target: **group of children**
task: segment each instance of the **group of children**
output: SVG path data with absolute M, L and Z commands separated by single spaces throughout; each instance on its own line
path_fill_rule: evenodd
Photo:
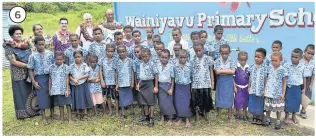
M 198 122 L 201 117 L 208 119 L 208 114 L 213 108 L 212 89 L 216 88 L 215 99 L 215 106 L 217 110 L 217 119 L 221 119 L 221 109 L 228 109 L 228 119 L 232 121 L 232 107 L 236 108 L 236 119 L 248 120 L 248 110 L 253 116 L 253 123 L 260 125 L 271 125 L 270 115 L 271 111 L 277 112 L 276 130 L 281 127 L 280 118 L 282 110 L 286 112 L 286 121 L 289 121 L 289 116 L 291 112 L 293 121 L 298 122 L 294 113 L 299 112 L 301 100 L 301 93 L 311 94 L 314 71 L 313 57 L 314 53 L 314 45 L 308 45 L 304 52 L 296 47 L 291 54 L 291 63 L 286 62 L 281 52 L 282 44 L 279 40 L 272 43 L 273 53 L 267 58 L 265 48 L 256 49 L 254 58 L 255 64 L 247 65 L 248 55 L 245 51 L 238 52 L 238 63 L 230 56 L 231 50 L 226 40 L 222 38 L 224 27 L 216 26 L 214 32 L 215 40 L 211 42 L 206 41 L 207 35 L 206 31 L 192 32 L 191 37 L 193 44 L 192 48 L 185 50 L 179 40 L 175 40 L 172 51 L 168 51 L 158 35 L 153 36 L 151 46 L 141 41 L 141 33 L 129 26 L 123 28 L 125 36 L 120 31 L 114 34 L 115 42 L 106 44 L 103 40 L 101 28 L 93 28 L 94 41 L 90 46 L 88 51 L 83 50 L 79 43 L 78 35 L 74 34 L 70 36 L 72 46 L 63 53 L 58 51 L 54 55 L 51 51 L 44 49 L 45 41 L 43 37 L 36 37 L 34 41 L 37 51 L 31 55 L 28 65 L 32 82 L 37 94 L 43 119 L 46 123 L 45 109 L 51 109 L 51 113 L 54 113 L 53 106 L 59 106 L 61 118 L 64 119 L 64 105 L 67 109 L 69 123 L 72 122 L 71 110 L 76 111 L 79 118 L 83 118 L 87 113 L 87 108 L 93 107 L 95 113 L 97 113 L 96 105 L 101 104 L 104 116 L 108 108 L 108 114 L 112 114 L 112 100 L 115 100 L 115 113 L 123 120 L 126 116 L 125 109 L 131 108 L 131 114 L 135 115 L 133 102 L 136 101 L 141 107 L 141 116 L 140 122 L 148 122 L 149 127 L 154 127 L 154 114 L 155 106 L 158 102 L 163 123 L 166 118 L 170 124 L 175 119 L 179 125 L 184 118 L 187 127 L 191 126 L 189 117 L 195 116 Z M 172 31 L 174 38 L 181 36 L 181 30 L 175 27 Z M 152 35 L 153 29 L 146 29 L 147 34 Z M 300 113 L 306 118 L 306 112 L 303 108 Z M 105 96 L 107 103 L 103 102 Z M 266 112 L 266 116 L 264 120 L 264 112 Z M 239 111 L 244 110 L 242 115 Z

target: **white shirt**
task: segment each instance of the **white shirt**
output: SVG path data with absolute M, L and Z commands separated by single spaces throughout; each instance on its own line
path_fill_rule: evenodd
M 175 42 L 173 39 L 170 43 L 169 41 L 168 48 L 169 52 L 170 50 L 170 55 L 173 56 L 174 54 L 173 47 L 175 43 Z M 188 42 L 185 40 L 181 38 L 180 43 L 182 45 L 182 49 L 184 49 L 188 51 L 189 49 Z

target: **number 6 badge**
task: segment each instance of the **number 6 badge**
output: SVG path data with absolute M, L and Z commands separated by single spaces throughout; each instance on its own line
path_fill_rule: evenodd
M 10 10 L 9 15 L 10 18 L 12 22 L 16 23 L 20 23 L 24 21 L 26 18 L 26 12 L 24 8 L 20 6 L 15 6 L 17 7 L 14 7 Z

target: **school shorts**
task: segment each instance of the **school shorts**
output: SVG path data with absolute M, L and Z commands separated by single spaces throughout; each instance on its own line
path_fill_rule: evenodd
M 106 98 L 118 99 L 119 97 L 118 92 L 115 92 L 115 85 L 110 85 L 105 88 L 102 88 L 103 94 Z

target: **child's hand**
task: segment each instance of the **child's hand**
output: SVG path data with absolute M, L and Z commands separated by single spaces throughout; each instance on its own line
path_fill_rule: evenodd
M 309 87 L 308 91 L 311 92 L 312 90 L 312 83 Z
M 158 93 L 158 88 L 156 87 L 154 87 L 154 93 Z
M 285 98 L 285 94 L 283 94 L 280 96 L 281 100 L 284 100 Z
M 131 83 L 130 88 L 133 89 L 134 87 L 134 83 Z
M 106 88 L 106 85 L 104 81 L 101 81 L 101 86 L 102 88 Z
M 75 83 L 76 87 L 79 83 L 77 79 L 74 79 L 73 82 Z
M 305 89 L 302 89 L 302 94 L 305 94 Z
M 211 83 L 211 89 L 214 89 L 215 87 L 213 80 Z
M 67 98 L 69 95 L 69 90 L 66 90 L 66 94 L 65 92 Z
M 40 90 L 41 88 L 38 83 L 38 82 L 35 81 L 33 84 L 35 88 L 35 89 Z
M 173 95 L 173 90 L 171 88 L 168 92 L 169 95 Z
M 136 84 L 136 89 L 138 92 L 140 87 L 139 84 Z
M 238 87 L 234 86 L 234 92 L 237 93 L 237 88 Z
M 264 91 L 263 91 L 261 96 L 264 97 L 265 94 Z
M 117 93 L 119 88 L 117 84 L 115 88 L 115 89 Z
M 250 93 L 251 87 L 248 87 L 248 93 Z

